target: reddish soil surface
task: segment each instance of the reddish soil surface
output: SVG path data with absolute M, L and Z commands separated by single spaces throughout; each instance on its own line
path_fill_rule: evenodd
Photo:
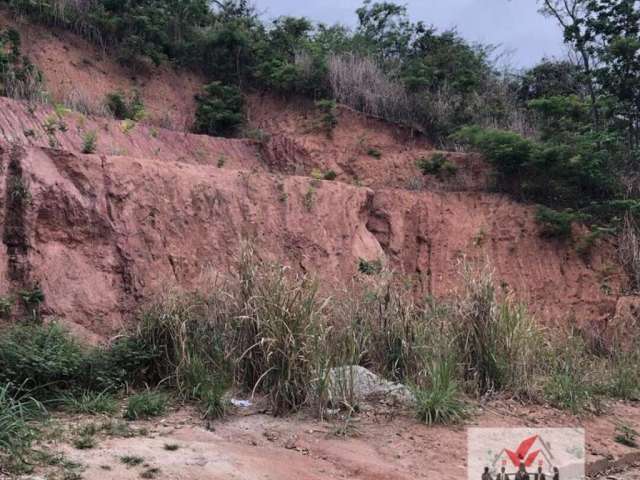
M 466 427 L 540 427 L 582 426 L 587 431 L 587 472 L 592 474 L 616 467 L 627 467 L 639 458 L 637 450 L 614 442 L 616 423 L 621 422 L 639 428 L 639 406 L 620 403 L 612 404 L 606 417 L 590 417 L 579 419 L 566 414 L 540 407 L 523 407 L 513 402 L 495 401 L 478 408 L 475 416 L 468 424 L 455 427 L 426 427 L 403 412 L 390 412 L 380 408 L 368 408 L 351 423 L 347 437 L 336 434 L 344 423 L 340 421 L 319 421 L 304 415 L 280 418 L 263 415 L 255 411 L 240 411 L 225 420 L 211 423 L 203 422 L 197 413 L 187 409 L 180 410 L 160 420 L 131 423 L 132 429 L 148 431 L 147 435 L 130 438 L 117 438 L 100 435 L 95 449 L 79 450 L 68 444 L 81 424 L 100 422 L 95 418 L 59 418 L 50 425 L 58 434 L 46 446 L 56 451 L 64 451 L 65 457 L 84 466 L 82 477 L 87 480 L 134 479 L 150 467 L 159 469 L 156 479 L 242 479 L 307 480 L 324 479 L 401 480 L 441 478 L 447 480 L 466 478 Z M 144 464 L 134 467 L 124 465 L 120 459 L 124 455 L 142 457 Z M 166 444 L 179 446 L 174 452 L 165 450 Z
M 53 28 L 45 28 L 32 24 L 24 18 L 14 19 L 5 8 L 0 8 L 0 27 L 10 25 L 17 28 L 21 33 L 22 51 L 45 73 L 47 90 L 54 101 L 61 103 L 68 100 L 78 102 L 92 110 L 102 110 L 106 94 L 120 90 L 128 95 L 137 90 L 143 98 L 148 122 L 182 131 L 187 130 L 191 127 L 195 108 L 194 95 L 199 92 L 204 81 L 196 75 L 183 71 L 177 71 L 167 66 L 157 67 L 150 65 L 138 72 L 134 72 L 115 61 L 113 55 L 97 47 L 80 37 L 64 30 Z
M 24 231 L 22 255 L 27 271 L 17 281 L 8 270 L 0 291 L 9 292 L 40 283 L 47 299 L 43 313 L 60 318 L 87 334 L 108 335 L 117 331 L 137 304 L 168 283 L 189 286 L 205 269 L 226 269 L 243 238 L 253 239 L 262 254 L 318 276 L 324 285 L 346 285 L 356 276 L 358 259 L 382 259 L 393 270 L 414 279 L 418 291 L 443 297 L 458 286 L 460 260 L 488 260 L 495 269 L 495 278 L 502 289 L 515 292 L 544 321 L 560 321 L 569 317 L 600 323 L 613 316 L 625 279 L 616 261 L 615 248 L 608 240 L 600 241 L 588 258 L 579 257 L 572 245 L 541 239 L 532 208 L 475 188 L 453 191 L 444 182 L 417 190 L 380 186 L 395 160 L 405 158 L 401 171 L 409 171 L 411 157 L 426 146 L 412 146 L 412 155 L 404 153 L 401 138 L 392 143 L 392 135 L 349 111 L 340 120 L 334 143 L 321 134 L 300 134 L 301 144 L 313 137 L 330 161 L 344 159 L 342 130 L 367 130 L 383 154 L 379 159 L 367 158 L 352 168 L 356 176 L 373 187 L 367 188 L 347 176 L 332 182 L 289 173 L 288 164 L 272 165 L 264 157 L 280 158 L 272 147 L 245 140 L 225 140 L 175 132 L 140 124 L 127 131 L 119 121 L 87 118 L 73 112 L 63 116 L 65 129 L 49 135 L 43 127 L 54 112 L 43 105 L 34 110 L 18 102 L 3 99 L 0 103 L 0 138 L 4 137 L 1 161 L 6 167 L 11 163 L 11 141 L 24 144 L 16 150 L 23 183 L 29 191 L 27 209 L 16 219 L 8 192 L 17 180 L 7 167 L 0 171 L 0 218 L 19 222 Z M 98 131 L 97 154 L 79 154 L 84 132 Z M 312 170 L 331 166 L 320 162 L 321 156 L 300 147 Z M 0 268 L 7 270 L 11 257 L 7 243 L 0 250 Z

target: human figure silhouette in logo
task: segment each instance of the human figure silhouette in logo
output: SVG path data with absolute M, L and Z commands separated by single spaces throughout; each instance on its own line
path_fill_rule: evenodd
M 503 467 L 502 465 L 501 470 L 498 474 L 497 473 L 496 480 L 508 480 L 508 475 L 504 466 Z
M 553 480 L 560 480 L 559 470 L 557 466 L 554 466 L 553 469 Z
M 516 474 L 515 475 L 515 480 L 529 480 L 529 475 L 526 470 L 524 462 L 520 462 L 519 468 Z
M 542 466 L 540 465 L 537 470 L 537 472 L 535 476 L 535 480 L 546 480 L 546 476 L 543 472 L 542 470 Z
M 493 480 L 493 479 L 489 471 L 489 467 L 484 467 L 484 472 L 481 477 L 481 480 Z

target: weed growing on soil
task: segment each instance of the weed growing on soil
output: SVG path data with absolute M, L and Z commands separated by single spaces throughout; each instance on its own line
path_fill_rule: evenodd
M 160 473 L 160 469 L 155 467 L 153 467 L 147 469 L 140 474 L 140 477 L 144 479 L 151 479 L 156 478 L 159 473 Z
M 97 133 L 94 131 L 89 131 L 84 134 L 82 140 L 82 153 L 87 154 L 91 154 L 96 151 L 97 143 Z
M 72 413 L 88 414 L 92 415 L 103 414 L 112 414 L 116 412 L 118 408 L 118 402 L 107 391 L 97 392 L 86 390 L 80 393 L 74 392 L 64 392 L 56 401 L 62 409 Z
M 416 402 L 416 412 L 419 420 L 429 425 L 438 424 L 452 424 L 461 422 L 467 415 L 467 408 L 460 397 L 459 387 L 456 380 L 455 364 L 452 358 L 444 358 L 432 363 L 428 368 L 428 376 L 430 380 L 429 388 L 420 388 L 415 390 Z
M 91 449 L 95 447 L 97 443 L 94 437 L 89 435 L 82 435 L 73 440 L 73 446 L 78 449 Z
M 34 438 L 34 431 L 29 424 L 30 420 L 39 419 L 46 415 L 46 411 L 41 403 L 33 398 L 20 387 L 9 383 L 0 385 L 0 460 L 6 454 L 21 459 L 26 451 L 30 446 Z
M 436 153 L 428 157 L 422 157 L 416 161 L 416 165 L 424 175 L 433 175 L 442 180 L 457 174 L 457 169 L 456 165 L 449 161 L 443 153 Z
M 637 438 L 638 432 L 630 426 L 626 424 L 620 424 L 616 426 L 616 434 L 614 438 L 616 442 L 629 447 L 634 448 L 638 448 Z
M 382 152 L 378 149 L 374 147 L 369 147 L 367 150 L 367 155 L 376 159 L 380 159 L 382 156 Z
M 7 318 L 11 313 L 13 306 L 14 301 L 12 297 L 8 296 L 3 296 L 1 297 L 0 298 L 0 318 Z
M 144 104 L 138 91 L 127 96 L 123 91 L 117 91 L 106 94 L 105 101 L 105 105 L 111 114 L 118 120 L 129 120 L 135 122 L 137 122 L 143 119 L 145 115 L 145 111 Z
M 127 420 L 139 420 L 154 417 L 161 415 L 165 412 L 168 400 L 167 396 L 161 392 L 153 391 L 147 391 L 131 396 L 128 400 L 128 402 L 124 416 Z
M 368 275 L 374 275 L 379 274 L 382 270 L 382 264 L 380 260 L 373 260 L 369 261 L 361 258 L 358 261 L 358 268 L 359 272 Z
M 139 456 L 123 456 L 121 457 L 120 458 L 120 462 L 130 467 L 135 466 L 141 465 L 144 461 L 144 458 Z
M 328 100 L 323 100 L 315 101 L 315 105 L 321 114 L 320 121 L 321 128 L 328 138 L 332 138 L 334 130 L 338 123 L 337 114 L 337 106 L 335 100 Z
M 170 451 L 176 451 L 180 448 L 178 444 L 165 444 L 164 447 L 165 450 Z

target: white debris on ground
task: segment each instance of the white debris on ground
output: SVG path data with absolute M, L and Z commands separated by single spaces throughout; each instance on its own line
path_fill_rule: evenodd
M 328 389 L 330 402 L 337 403 L 344 400 L 348 402 L 355 401 L 379 401 L 410 407 L 415 403 L 415 396 L 407 386 L 385 380 L 362 366 L 353 365 L 334 368 L 329 373 Z

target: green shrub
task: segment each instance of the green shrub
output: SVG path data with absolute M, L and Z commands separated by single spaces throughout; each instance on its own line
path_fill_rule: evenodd
M 456 380 L 455 362 L 451 359 L 444 359 L 435 362 L 428 367 L 430 383 L 429 387 L 413 390 L 416 397 L 416 411 L 418 419 L 427 425 L 440 424 L 452 424 L 461 422 L 467 415 L 466 405 L 460 398 L 460 392 Z
M 46 325 L 17 325 L 0 333 L 0 384 L 22 385 L 36 398 L 43 401 L 56 399 L 62 396 L 70 402 L 72 397 L 80 403 L 83 396 L 102 395 L 106 398 L 105 390 L 117 390 L 127 383 L 137 383 L 143 379 L 151 363 L 157 356 L 156 352 L 136 338 L 122 338 L 106 347 L 87 349 L 81 347 L 64 328 L 56 323 Z
M 367 150 L 367 155 L 377 159 L 380 159 L 382 156 L 382 152 L 378 149 L 374 147 L 369 147 Z
M 382 272 L 382 262 L 379 260 L 374 260 L 368 261 L 364 259 L 360 258 L 358 261 L 358 271 L 366 275 L 376 275 Z
M 324 180 L 331 181 L 335 180 L 337 177 L 337 176 L 336 172 L 332 170 L 328 170 L 328 171 L 324 173 L 323 178 Z
M 165 412 L 168 400 L 167 396 L 163 393 L 149 390 L 129 397 L 126 409 L 123 417 L 128 420 L 142 420 L 161 415 Z
M 562 212 L 540 206 L 536 212 L 536 221 L 540 226 L 540 232 L 542 236 L 561 239 L 570 239 L 572 236 L 572 224 L 579 217 L 573 212 L 568 210 Z
M 449 161 L 443 153 L 434 153 L 430 158 L 422 157 L 417 160 L 416 164 L 423 174 L 424 175 L 434 175 L 438 178 L 441 179 L 453 176 L 457 173 L 457 169 L 456 165 Z
M 83 375 L 83 352 L 79 345 L 59 326 L 55 324 L 45 326 L 35 325 L 23 325 L 3 331 L 0 335 L 0 384 L 8 384 L 19 385 L 33 391 L 33 395 L 40 399 L 50 399 L 57 396 L 57 392 L 74 386 Z
M 200 400 L 214 391 L 223 390 L 229 381 L 229 366 L 224 357 L 224 347 L 221 326 L 207 320 L 209 312 L 209 306 L 206 299 L 196 294 L 171 294 L 152 304 L 142 313 L 135 337 L 141 344 L 149 346 L 151 350 L 159 353 L 152 360 L 145 374 L 146 381 L 163 384 L 174 389 L 181 398 L 189 400 Z
M 84 134 L 82 140 L 82 153 L 87 154 L 91 154 L 95 152 L 97 145 L 97 133 L 94 131 L 89 131 Z
M 203 92 L 195 97 L 197 105 L 193 130 L 196 133 L 214 136 L 231 136 L 235 134 L 244 121 L 244 100 L 240 91 L 237 87 L 224 85 L 219 82 L 214 82 L 205 86 Z
M 115 91 L 107 94 L 105 98 L 105 104 L 107 108 L 116 119 L 121 120 L 129 120 L 137 122 L 143 119 L 145 115 L 145 111 L 144 104 L 140 95 L 137 91 L 128 96 L 123 91 Z
M 154 479 L 160 473 L 160 469 L 156 467 L 152 467 L 144 470 L 140 475 L 141 478 L 146 479 Z
M 327 136 L 327 137 L 331 138 L 334 130 L 338 123 L 337 115 L 336 114 L 337 108 L 335 100 L 320 100 L 315 102 L 316 108 L 320 111 L 321 115 L 321 119 L 320 120 L 323 130 Z
M 521 169 L 530 162 L 535 150 L 535 146 L 531 141 L 524 138 L 516 133 L 493 129 L 484 129 L 477 127 L 464 127 L 451 137 L 455 140 L 468 145 L 482 153 L 491 164 L 495 166 L 498 172 L 508 177 L 514 175 L 522 173 Z
M 638 362 L 638 351 L 626 351 L 620 348 L 611 358 L 611 372 L 609 376 L 609 381 L 606 386 L 606 393 L 614 398 L 626 400 L 636 400 L 640 399 L 640 373 L 637 368 Z

